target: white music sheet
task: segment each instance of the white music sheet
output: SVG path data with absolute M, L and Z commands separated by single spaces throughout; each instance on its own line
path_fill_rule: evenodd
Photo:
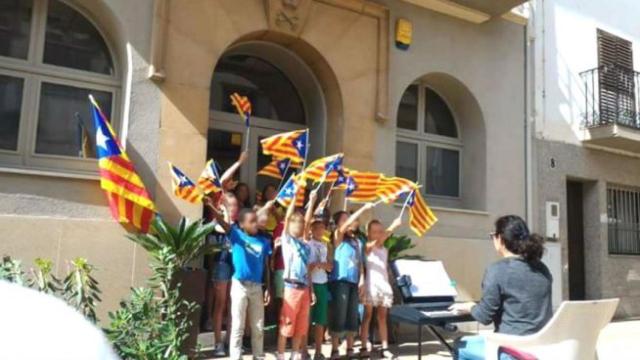
M 406 275 L 410 276 L 412 285 L 411 292 L 413 297 L 457 296 L 457 292 L 450 279 L 441 261 L 429 261 L 405 259 L 401 259 L 394 261 L 399 275 Z

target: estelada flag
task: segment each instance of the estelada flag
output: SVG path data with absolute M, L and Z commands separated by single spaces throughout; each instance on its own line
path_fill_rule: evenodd
M 308 147 L 308 129 L 298 130 L 277 134 L 261 140 L 262 152 L 266 155 L 270 155 L 276 158 L 287 158 L 294 162 L 302 163 L 306 158 Z
M 96 131 L 96 153 L 98 161 L 101 188 L 105 190 L 112 216 L 116 221 L 129 224 L 144 233 L 148 232 L 150 223 L 156 214 L 155 206 L 141 179 L 136 172 L 132 162 L 127 156 L 107 118 L 93 97 L 90 94 L 89 99 L 91 103 L 92 114 Z
M 246 96 L 242 96 L 237 93 L 230 94 L 231 101 L 239 115 L 240 115 L 244 118 L 246 127 L 250 127 L 250 118 L 252 111 L 252 106 L 250 100 Z
M 278 179 L 282 179 L 286 174 L 289 168 L 295 169 L 299 169 L 301 167 L 300 163 L 291 162 L 287 157 L 286 159 L 273 159 L 270 163 L 260 170 L 257 174 L 260 175 L 271 177 Z
M 174 193 L 176 196 L 191 203 L 197 203 L 202 201 L 203 196 L 192 180 L 187 177 L 180 169 L 170 163 L 169 163 L 172 179 L 172 185 Z
M 409 192 L 417 188 L 417 185 L 413 182 L 407 179 L 399 177 L 389 177 L 381 176 L 376 189 L 376 194 L 378 198 L 386 203 L 394 202 L 401 194 Z
M 431 210 L 422 196 L 419 190 L 415 189 L 410 195 L 407 204 L 410 209 L 410 228 L 420 237 L 424 235 L 438 220 Z
M 214 160 L 210 159 L 206 164 L 198 180 L 198 186 L 206 196 L 207 194 L 220 192 L 222 189 L 221 179 L 220 177 Z
M 292 174 L 287 181 L 280 190 L 275 199 L 278 203 L 284 207 L 288 207 L 295 198 L 295 207 L 300 207 L 304 206 L 305 194 L 306 181 L 302 180 L 300 174 Z
M 321 181 L 326 182 L 335 182 L 339 174 L 344 174 L 343 162 L 344 154 L 340 153 L 314 160 L 303 172 L 303 178 L 317 182 Z
M 369 202 L 377 200 L 378 198 L 376 190 L 382 175 L 380 173 L 370 172 L 362 172 L 351 170 L 347 177 L 346 184 L 345 195 L 347 199 L 353 202 Z

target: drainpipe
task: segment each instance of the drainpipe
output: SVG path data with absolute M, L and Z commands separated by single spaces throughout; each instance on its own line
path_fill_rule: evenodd
M 533 181 L 532 164 L 532 149 L 531 128 L 529 120 L 529 59 L 530 53 L 528 24 L 525 25 L 523 30 L 524 74 L 524 112 L 523 116 L 524 122 L 524 161 L 525 183 L 525 218 L 530 227 L 533 225 L 532 196 Z

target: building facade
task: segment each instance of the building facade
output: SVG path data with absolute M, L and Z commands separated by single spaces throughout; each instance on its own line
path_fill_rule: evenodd
M 629 317 L 640 315 L 640 238 L 638 225 L 640 180 L 638 94 L 639 78 L 634 69 L 639 68 L 640 30 L 629 19 L 637 3 L 633 1 L 599 1 L 537 0 L 531 3 L 534 10 L 530 20 L 531 73 L 532 99 L 531 113 L 534 147 L 531 171 L 535 178 L 534 191 L 536 226 L 561 245 L 563 270 L 563 298 L 570 299 L 622 298 L 616 316 Z
M 523 1 L 508 1 L 278 0 L 106 0 L 86 1 L 64 0 L 0 1 L 0 116 L 0 227 L 4 230 L 0 252 L 22 259 L 29 266 L 35 257 L 53 258 L 58 275 L 65 271 L 65 261 L 81 255 L 97 266 L 96 274 L 105 295 L 100 314 L 115 308 L 132 286 L 142 285 L 149 273 L 146 253 L 125 238 L 125 231 L 111 219 L 103 192 L 99 187 L 96 162 L 91 151 L 92 127 L 86 97 L 91 92 L 104 107 L 163 216 L 173 221 L 183 215 L 199 219 L 203 209 L 173 197 L 167 160 L 197 178 L 207 158 L 214 156 L 224 167 L 234 161 L 246 140 L 253 151 L 238 177 L 255 191 L 267 183 L 255 173 L 268 160 L 258 154 L 259 140 L 274 133 L 309 127 L 312 158 L 344 151 L 348 167 L 404 176 L 419 181 L 440 222 L 422 239 L 416 239 L 415 253 L 443 261 L 463 298 L 479 298 L 483 270 L 496 256 L 488 235 L 497 216 L 510 213 L 532 218 L 531 183 L 527 181 L 527 20 L 509 11 Z M 244 139 L 243 125 L 228 104 L 228 95 L 235 91 L 248 94 L 255 108 L 250 139 Z M 396 45 L 396 28 L 400 19 L 413 25 L 410 46 Z M 375 216 L 390 221 L 399 210 L 398 205 L 375 208 Z M 559 275 L 559 254 L 553 246 L 548 259 Z

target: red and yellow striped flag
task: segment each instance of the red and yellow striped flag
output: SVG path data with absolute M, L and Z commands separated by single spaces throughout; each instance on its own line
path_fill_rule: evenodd
M 237 93 L 232 93 L 230 97 L 232 103 L 235 107 L 239 115 L 240 115 L 244 118 L 246 127 L 250 127 L 250 118 L 252 111 L 252 106 L 250 100 L 246 96 L 242 96 Z
M 262 152 L 266 155 L 270 155 L 276 158 L 287 158 L 294 162 L 302 163 L 306 158 L 308 142 L 307 144 L 308 129 L 303 129 L 274 135 L 270 137 L 261 140 Z
M 326 182 L 335 182 L 342 171 L 344 175 L 342 162 L 345 155 L 341 153 L 339 153 L 314 160 L 303 172 L 303 178 L 317 182 L 321 181 Z
M 345 196 L 352 202 L 369 202 L 377 200 L 377 194 L 376 190 L 382 175 L 380 173 L 370 172 L 362 172 L 351 170 L 346 182 Z
M 380 180 L 376 189 L 376 194 L 379 199 L 386 203 L 390 203 L 396 200 L 400 195 L 400 194 L 405 193 L 417 188 L 417 185 L 413 182 L 407 179 L 399 177 L 389 177 L 381 176 Z
M 206 164 L 198 180 L 198 185 L 205 195 L 212 193 L 216 193 L 222 190 L 222 185 L 220 182 L 221 180 L 216 167 L 215 161 L 211 158 Z
M 172 179 L 172 184 L 173 190 L 175 195 L 180 198 L 191 203 L 197 203 L 202 201 L 203 196 L 202 194 L 190 178 L 189 178 L 179 169 L 175 166 L 169 163 Z
M 130 224 L 143 233 L 148 232 L 150 223 L 156 214 L 155 206 L 141 179 L 136 172 L 133 164 L 125 152 L 107 118 L 93 97 L 89 96 L 92 106 L 92 112 L 96 134 L 96 153 L 98 161 L 101 188 L 105 190 L 113 218 L 118 222 Z
M 416 189 L 409 196 L 407 204 L 410 208 L 410 228 L 415 232 L 417 236 L 422 237 L 438 220 L 431 210 L 422 196 L 420 191 Z
M 292 162 L 288 159 L 275 159 L 272 161 L 258 172 L 257 175 L 261 175 L 271 177 L 278 179 L 282 179 L 283 175 L 284 177 L 289 168 L 295 169 L 299 169 L 302 165 L 299 163 Z
M 278 203 L 284 207 L 288 207 L 295 198 L 295 207 L 303 207 L 306 193 L 305 192 L 306 184 L 306 180 L 303 180 L 301 174 L 295 174 L 290 177 L 280 190 L 275 199 Z

